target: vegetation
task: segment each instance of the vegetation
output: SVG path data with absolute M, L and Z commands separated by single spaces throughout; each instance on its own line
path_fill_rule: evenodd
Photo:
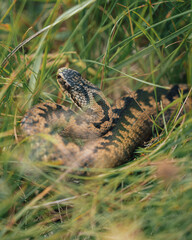
M 123 166 L 115 169 L 107 169 L 94 176 L 78 176 L 67 174 L 64 166 L 59 166 L 49 163 L 30 161 L 27 155 L 30 146 L 26 144 L 27 139 L 22 137 L 19 127 L 20 119 L 28 109 L 39 102 L 48 100 L 55 102 L 63 103 L 55 77 L 57 69 L 62 66 L 68 66 L 79 71 L 88 79 L 102 88 L 105 94 L 112 102 L 130 89 L 134 90 L 146 84 L 163 86 L 175 83 L 187 83 L 192 86 L 192 2 L 184 0 L 134 0 L 109 1 L 101 0 L 96 1 L 92 0 L 83 1 L 79 0 L 38 0 L 10 0 L 6 1 L 0 0 L 0 48 L 1 52 L 0 61 L 1 66 L 0 85 L 0 190 L 0 240 L 33 239 L 125 239 L 142 240 L 146 239 L 157 240 L 165 239 L 174 240 L 192 240 L 192 210 L 191 206 L 192 192 L 192 123 L 191 112 L 180 117 L 178 113 L 184 104 L 180 103 L 176 115 L 163 131 L 146 146 L 137 150 L 133 159 Z M 7 55 L 17 47 L 17 48 L 6 60 Z M 67 104 L 71 101 L 66 98 Z

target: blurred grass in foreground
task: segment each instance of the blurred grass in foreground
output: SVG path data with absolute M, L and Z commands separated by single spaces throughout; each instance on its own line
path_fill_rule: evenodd
M 29 37 L 33 39 L 24 45 L 12 56 L 1 70 L 0 83 L 0 121 L 1 125 L 0 140 L 1 161 L 0 170 L 1 177 L 0 182 L 0 240 L 21 239 L 152 239 L 156 240 L 165 239 L 192 239 L 192 210 L 191 206 L 192 192 L 192 123 L 191 112 L 179 119 L 179 126 L 173 121 L 157 140 L 147 147 L 138 149 L 134 160 L 116 169 L 108 169 L 93 177 L 73 176 L 65 173 L 65 167 L 39 162 L 32 162 L 27 159 L 28 148 L 24 144 L 19 128 L 19 123 L 25 111 L 38 102 L 47 100 L 58 102 L 62 102 L 55 76 L 57 69 L 62 66 L 68 66 L 79 71 L 88 79 L 102 88 L 112 103 L 130 88 L 134 90 L 142 86 L 143 82 L 164 86 L 175 83 L 185 83 L 192 84 L 192 54 L 191 49 L 192 10 L 190 1 L 100 1 L 25 1 L 6 1 L 0 0 L 0 36 L 1 64 L 11 50 Z M 35 33 L 50 25 L 50 29 L 33 38 Z M 75 182 L 69 180 L 75 178 Z

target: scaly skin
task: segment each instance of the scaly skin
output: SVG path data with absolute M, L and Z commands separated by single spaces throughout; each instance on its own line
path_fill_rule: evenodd
M 135 149 L 149 139 L 152 133 L 153 122 L 151 117 L 156 118 L 161 100 L 164 108 L 180 96 L 180 92 L 187 93 L 187 85 L 171 86 L 170 90 L 160 89 L 156 89 L 156 101 L 153 87 L 148 87 L 141 89 L 130 95 L 124 97 L 117 101 L 115 105 L 111 107 L 101 91 L 101 90 L 88 81 L 82 78 L 80 74 L 73 70 L 65 68 L 60 68 L 57 74 L 57 80 L 63 92 L 70 96 L 74 103 L 79 107 L 80 111 L 76 113 L 67 107 L 53 103 L 48 102 L 39 104 L 35 106 L 26 113 L 21 122 L 21 128 L 25 135 L 35 135 L 38 133 L 44 133 L 52 135 L 55 140 L 54 144 L 38 138 L 35 143 L 35 149 L 34 158 L 45 161 L 55 161 L 68 167 L 94 167 L 98 168 L 115 167 L 129 160 Z M 176 106 L 167 109 L 164 114 L 166 121 L 168 121 Z M 77 144 L 70 139 L 83 139 L 83 144 Z M 160 127 L 164 124 L 161 116 L 157 121 Z

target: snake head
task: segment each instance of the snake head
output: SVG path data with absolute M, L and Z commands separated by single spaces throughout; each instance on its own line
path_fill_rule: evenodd
M 69 68 L 60 68 L 57 73 L 57 79 L 58 83 L 65 94 L 70 97 L 75 104 L 82 110 L 87 108 L 92 104 L 94 99 L 93 100 L 92 93 L 95 92 L 100 92 L 100 89 L 99 89 L 94 85 L 82 77 L 80 73 L 76 71 Z

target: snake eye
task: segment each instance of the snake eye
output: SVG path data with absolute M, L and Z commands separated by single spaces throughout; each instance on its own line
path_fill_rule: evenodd
M 57 77 L 58 81 L 59 80 L 62 78 L 61 75 L 58 74 Z

